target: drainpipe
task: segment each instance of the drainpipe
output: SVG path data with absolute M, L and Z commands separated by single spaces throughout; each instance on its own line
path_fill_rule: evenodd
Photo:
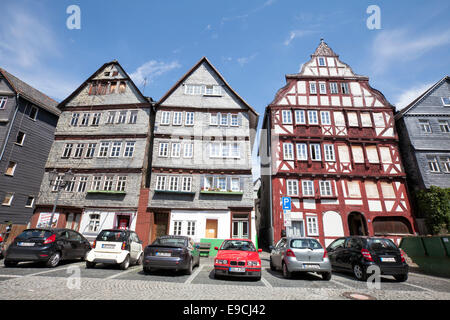
M 16 108 L 10 125 L 8 129 L 7 135 L 4 143 L 2 149 L 0 156 L 0 161 L 2 160 L 7 144 L 9 139 L 12 128 L 13 125 L 18 111 L 19 105 L 19 93 L 17 93 L 16 96 Z

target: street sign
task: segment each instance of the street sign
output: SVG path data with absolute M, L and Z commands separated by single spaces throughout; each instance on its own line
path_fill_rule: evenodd
M 282 197 L 282 209 L 285 210 L 291 210 L 291 198 L 289 197 Z

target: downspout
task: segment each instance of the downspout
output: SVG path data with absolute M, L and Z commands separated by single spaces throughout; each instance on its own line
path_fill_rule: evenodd
M 0 161 L 2 160 L 7 144 L 10 136 L 15 119 L 19 108 L 19 93 L 17 93 L 16 96 L 16 108 L 10 125 L 8 129 L 7 135 L 4 143 L 2 149 L 0 156 Z

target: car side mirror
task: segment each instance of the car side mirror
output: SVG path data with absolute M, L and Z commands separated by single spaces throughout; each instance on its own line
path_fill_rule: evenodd
M 214 250 L 218 250 L 220 249 L 216 246 L 215 248 L 214 246 Z
M 261 251 L 262 253 L 262 249 L 258 249 L 259 254 Z

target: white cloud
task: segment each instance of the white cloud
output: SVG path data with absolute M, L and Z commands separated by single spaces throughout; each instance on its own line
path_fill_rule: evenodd
M 396 97 L 395 102 L 396 100 L 395 105 L 397 110 L 401 110 L 402 109 L 408 105 L 427 90 L 434 84 L 432 83 L 428 83 L 426 84 L 418 85 L 405 90 Z
M 241 57 L 236 59 L 238 63 L 242 66 L 243 66 L 248 63 L 255 58 L 258 54 L 259 53 L 255 53 L 250 56 L 246 57 Z
M 300 38 L 316 32 L 315 31 L 305 30 L 292 30 L 290 33 L 289 37 L 284 43 L 284 45 L 289 46 L 292 41 L 296 38 Z
M 372 44 L 373 63 L 374 72 L 378 74 L 382 73 L 388 69 L 392 63 L 404 62 L 409 61 L 413 61 L 419 58 L 426 53 L 438 47 L 441 47 L 450 44 L 450 30 L 443 32 L 418 35 L 417 33 L 409 32 L 405 29 L 397 29 L 388 31 L 386 30 L 380 32 L 375 38 Z
M 142 85 L 145 79 L 147 80 L 147 83 L 151 83 L 156 78 L 174 69 L 181 67 L 181 66 L 177 61 L 173 61 L 168 63 L 154 60 L 150 60 L 137 68 L 134 72 L 129 75 L 138 87 Z

